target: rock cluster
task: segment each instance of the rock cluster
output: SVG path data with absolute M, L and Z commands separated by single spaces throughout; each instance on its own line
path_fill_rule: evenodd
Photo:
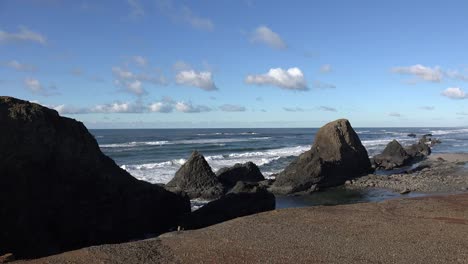
M 138 180 L 116 165 L 114 161 L 101 152 L 96 141 L 83 124 L 72 119 L 59 116 L 57 112 L 39 105 L 9 97 L 0 97 L 0 187 L 0 227 L 0 255 L 11 252 L 18 258 L 42 256 L 91 245 L 122 242 L 168 231 L 176 227 L 181 217 L 190 211 L 190 204 L 188 198 L 167 191 L 162 187 Z
M 267 190 L 266 184 L 257 183 L 265 180 L 259 169 L 254 163 L 250 162 L 243 164 L 235 164 L 233 167 L 220 169 L 217 177 L 201 153 L 194 151 L 186 162 L 176 173 L 174 178 L 166 185 L 166 189 L 179 193 L 187 193 L 190 198 L 215 199 L 202 207 L 202 208 L 186 215 L 181 226 L 185 229 L 193 229 L 200 228 L 232 219 L 238 217 L 275 209 L 275 196 Z
M 271 189 L 275 193 L 287 194 L 301 192 L 312 192 L 318 188 L 334 186 L 342 184 L 347 180 L 371 172 L 371 164 L 366 150 L 348 120 L 344 119 L 340 119 L 335 121 L 331 122 L 320 128 L 316 135 L 314 143 L 309 151 L 302 154 L 277 176 L 274 184 Z
M 386 147 L 381 154 L 376 155 L 372 158 L 373 166 L 377 169 L 390 170 L 401 167 L 409 165 L 416 162 L 420 161 L 425 158 L 431 154 L 431 150 L 430 146 L 433 140 L 424 136 L 417 142 L 405 148 L 396 140 L 391 141 Z

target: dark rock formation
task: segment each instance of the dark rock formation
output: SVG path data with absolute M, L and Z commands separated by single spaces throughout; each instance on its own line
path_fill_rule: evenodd
M 416 136 L 416 134 L 412 133 L 411 133 L 406 136 L 411 137 L 415 138 Z
M 224 193 L 224 189 L 220 182 L 203 156 L 195 150 L 184 165 L 176 172 L 175 176 L 165 187 L 169 190 L 175 192 L 185 192 L 191 198 L 199 198 L 212 199 L 217 198 Z
M 408 155 L 408 154 L 398 141 L 394 140 L 388 143 L 386 147 L 381 154 L 379 154 L 373 157 L 373 160 L 377 169 L 383 169 L 388 170 L 407 165 L 412 161 L 412 156 Z
M 420 139 L 418 143 L 413 144 L 405 148 L 405 151 L 412 157 L 414 161 L 420 160 L 430 155 L 431 153 L 431 149 L 427 143 L 426 142 L 426 138 L 424 137 Z
M 252 162 L 248 162 L 244 164 L 237 163 L 233 166 L 228 168 L 224 168 L 220 169 L 217 173 L 218 178 L 221 183 L 229 188 L 233 187 L 236 183 L 240 181 L 251 182 L 257 182 L 265 180 L 264 176 L 262 174 L 257 166 Z
M 236 218 L 275 209 L 275 196 L 257 183 L 250 183 L 238 182 L 229 193 L 217 200 L 211 202 L 199 209 L 191 213 L 185 220 L 183 226 L 186 229 L 194 229 L 201 228 Z
M 442 142 L 439 139 L 433 138 L 431 134 L 427 134 L 423 136 L 422 137 L 419 141 L 419 143 L 423 143 L 429 146 L 430 147 L 432 147 L 437 144 L 439 144 Z
M 342 184 L 347 180 L 368 173 L 372 170 L 368 155 L 358 136 L 351 126 L 348 120 L 344 119 L 340 119 L 329 123 L 324 126 L 317 132 L 313 146 L 310 150 L 302 154 L 277 176 L 274 184 L 271 189 L 274 193 L 285 193 L 308 192 L 313 191 L 318 187 L 328 187 Z
M 60 117 L 56 111 L 28 102 L 8 97 L 0 97 L 0 251 L 0 255 L 11 252 L 18 258 L 37 257 L 96 244 L 122 242 L 164 232 L 176 227 L 180 217 L 190 211 L 189 200 L 146 182 L 139 181 L 117 166 L 113 160 L 102 154 L 96 141 L 83 124 L 72 119 Z

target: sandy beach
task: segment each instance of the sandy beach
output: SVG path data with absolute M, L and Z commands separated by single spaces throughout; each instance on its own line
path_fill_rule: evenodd
M 158 238 L 115 245 L 105 245 L 81 249 L 46 258 L 17 262 L 34 264 L 51 263 L 468 263 L 468 241 L 466 237 L 468 230 L 468 193 L 456 195 L 391 200 L 380 203 L 371 203 L 335 206 L 323 206 L 295 209 L 282 209 L 236 219 L 199 230 L 168 233 Z

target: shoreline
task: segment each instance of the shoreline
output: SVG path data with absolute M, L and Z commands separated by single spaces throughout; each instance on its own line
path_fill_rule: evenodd
M 468 153 L 439 153 L 431 155 L 426 159 L 415 165 L 414 167 L 400 173 L 387 175 L 377 174 L 369 174 L 349 181 L 345 184 L 346 188 L 351 189 L 383 188 L 403 193 L 416 192 L 428 194 L 448 194 L 464 192 L 468 190 Z

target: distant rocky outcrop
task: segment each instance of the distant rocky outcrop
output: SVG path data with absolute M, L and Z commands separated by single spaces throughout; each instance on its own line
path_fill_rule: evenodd
M 377 169 L 383 169 L 388 170 L 407 165 L 412 161 L 413 157 L 409 155 L 403 147 L 397 140 L 394 140 L 388 143 L 386 147 L 381 154 L 379 154 L 373 157 L 373 160 Z
M 346 119 L 340 119 L 335 121 L 331 122 L 320 128 L 316 135 L 314 143 L 310 150 L 302 154 L 277 176 L 274 185 L 270 188 L 273 192 L 282 194 L 313 191 L 318 187 L 328 187 L 342 184 L 347 180 L 368 173 L 372 170 L 367 151 L 361 142 L 357 134 Z
M 225 186 L 229 188 L 233 187 L 236 183 L 240 181 L 251 182 L 257 182 L 265 180 L 264 176 L 262 174 L 256 164 L 252 162 L 248 162 L 243 164 L 238 163 L 231 167 L 221 169 L 217 172 L 217 176 L 220 182 Z
M 190 204 L 188 199 L 165 190 L 161 187 L 136 179 L 117 166 L 113 160 L 103 154 L 94 138 L 82 123 L 69 118 L 62 117 L 55 111 L 36 104 L 9 97 L 0 97 L 0 255 L 11 253 L 20 258 L 42 256 L 96 244 L 116 243 L 158 234 L 175 228 L 182 215 L 190 212 Z
M 224 188 L 203 156 L 198 151 L 194 151 L 189 158 L 176 173 L 173 179 L 166 185 L 166 189 L 175 192 L 185 192 L 191 199 L 195 198 L 214 199 L 220 197 L 224 192 Z
M 197 210 L 191 213 L 185 220 L 183 226 L 186 229 L 194 229 L 201 228 L 236 218 L 275 209 L 275 196 L 271 193 L 263 186 L 261 186 L 257 183 L 248 183 L 240 181 L 225 195 L 220 198 L 209 203 Z
M 376 169 L 390 170 L 401 167 L 409 165 L 413 163 L 418 162 L 425 158 L 431 154 L 431 146 L 432 146 L 441 142 L 439 140 L 430 138 L 426 134 L 416 143 L 411 145 L 404 148 L 397 140 L 394 140 L 389 143 L 388 144 L 381 154 L 376 155 L 372 159 L 373 164 Z

